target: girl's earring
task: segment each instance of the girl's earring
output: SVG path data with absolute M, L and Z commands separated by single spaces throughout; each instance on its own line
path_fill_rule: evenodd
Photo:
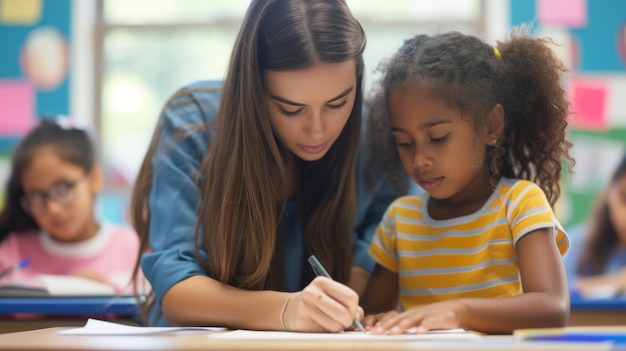
M 494 146 L 498 144 L 497 143 L 498 139 L 496 138 L 494 138 L 493 143 Z

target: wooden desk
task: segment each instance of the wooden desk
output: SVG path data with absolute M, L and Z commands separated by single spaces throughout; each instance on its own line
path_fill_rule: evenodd
M 0 320 L 0 334 L 48 328 L 62 326 L 84 327 L 86 320 L 82 317 L 66 317 L 64 318 L 47 318 L 27 320 Z M 140 326 L 139 322 L 132 319 L 116 318 L 114 319 L 108 319 L 108 320 L 119 324 L 123 324 L 135 326 Z M 105 319 L 97 316 L 93 318 Z
M 622 325 L 626 325 L 626 310 L 572 310 L 567 324 L 569 326 L 599 326 Z
M 87 317 L 106 320 L 113 320 L 118 323 L 139 325 L 138 318 L 137 300 L 131 296 L 122 296 L 119 297 L 0 297 L 0 334 L 4 333 L 39 329 L 60 326 L 83 326 Z M 24 315 L 32 314 L 33 318 L 24 318 L 16 320 L 11 317 L 17 314 Z
M 583 344 L 547 342 L 533 342 L 516 340 L 511 336 L 486 336 L 481 340 L 421 341 L 331 341 L 310 342 L 296 341 L 259 341 L 227 340 L 210 339 L 210 333 L 203 332 L 190 334 L 160 335 L 110 336 L 81 336 L 57 335 L 56 332 L 65 328 L 49 328 L 44 329 L 5 334 L 0 335 L 0 350 L 23 351 L 33 351 L 37 350 L 52 351 L 66 351 L 87 350 L 108 351 L 179 350 L 183 351 L 230 350 L 367 350 L 382 350 L 386 351 L 401 350 L 465 350 L 479 351 L 502 350 L 547 350 L 580 351 L 611 350 L 610 344 L 605 343 Z

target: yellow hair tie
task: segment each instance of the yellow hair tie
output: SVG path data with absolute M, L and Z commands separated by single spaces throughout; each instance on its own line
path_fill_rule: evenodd
M 502 56 L 500 51 L 497 47 L 493 47 L 493 49 L 495 56 L 498 60 L 501 60 Z

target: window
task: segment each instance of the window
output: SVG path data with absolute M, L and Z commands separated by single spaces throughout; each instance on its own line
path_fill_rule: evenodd
M 249 0 L 216 1 L 212 0 L 98 0 L 96 9 L 95 102 L 95 121 L 102 147 L 102 159 L 107 177 L 109 189 L 127 190 L 131 186 L 145 153 L 161 108 L 169 96 L 182 86 L 191 82 L 204 79 L 223 79 L 234 41 Z M 365 56 L 366 74 L 365 88 L 367 93 L 376 77 L 374 71 L 381 59 L 391 54 L 408 38 L 417 33 L 430 33 L 438 31 L 457 30 L 478 35 L 484 32 L 483 0 L 396 0 L 392 2 L 376 0 L 348 0 L 350 7 L 365 29 L 368 40 Z

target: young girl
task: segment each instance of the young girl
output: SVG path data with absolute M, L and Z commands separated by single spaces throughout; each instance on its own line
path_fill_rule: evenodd
M 154 289 L 152 313 L 157 325 L 217 325 L 246 329 L 304 331 L 340 331 L 351 325 L 354 318 L 363 316 L 357 301 L 374 264 L 367 252 L 371 236 L 385 209 L 397 195 L 380 177 L 368 187 L 363 180 L 365 173 L 362 162 L 368 156 L 358 150 L 361 125 L 364 32 L 343 0 L 257 0 L 251 2 L 233 50 L 230 67 L 223 84 L 200 82 L 182 90 L 167 103 L 136 183 L 134 194 L 134 225 L 152 251 L 142 256 L 141 267 Z M 315 254 L 335 280 L 316 276 L 306 260 L 311 254 Z
M 517 328 L 560 326 L 565 324 L 569 311 L 568 290 L 560 255 L 568 249 L 568 240 L 552 209 L 560 191 L 561 161 L 572 161 L 567 152 L 571 144 L 564 139 L 569 106 L 559 80 L 564 68 L 543 41 L 515 33 L 510 39 L 494 48 L 474 37 L 453 32 L 430 37 L 421 35 L 407 41 L 383 69 L 382 85 L 388 108 L 389 125 L 402 165 L 411 178 L 425 190 L 422 195 L 399 198 L 390 206 L 377 229 L 370 251 L 377 264 L 362 301 L 366 313 L 373 314 L 364 319 L 364 325 L 375 334 L 399 334 L 408 331 L 422 332 L 432 329 L 457 327 L 491 333 L 508 333 Z M 395 312 L 398 302 L 403 312 Z
M 28 260 L 28 265 L 4 278 L 1 284 L 9 280 L 35 277 L 41 274 L 68 275 L 78 275 L 109 284 L 119 292 L 130 287 L 130 281 L 139 246 L 138 237 L 131 228 L 99 223 L 94 216 L 94 201 L 97 193 L 102 189 L 103 179 L 101 171 L 94 163 L 94 148 L 85 130 L 65 126 L 43 118 L 40 125 L 33 129 L 19 144 L 13 154 L 11 172 L 6 187 L 6 199 L 4 207 L 0 213 L 0 271 L 5 269 L 24 259 Z
M 572 273 L 568 272 L 572 287 L 583 296 L 612 296 L 626 293 L 626 156 L 625 154 L 598 201 L 586 227 L 586 234 L 572 240 L 572 249 L 565 258 L 566 267 L 573 266 Z

